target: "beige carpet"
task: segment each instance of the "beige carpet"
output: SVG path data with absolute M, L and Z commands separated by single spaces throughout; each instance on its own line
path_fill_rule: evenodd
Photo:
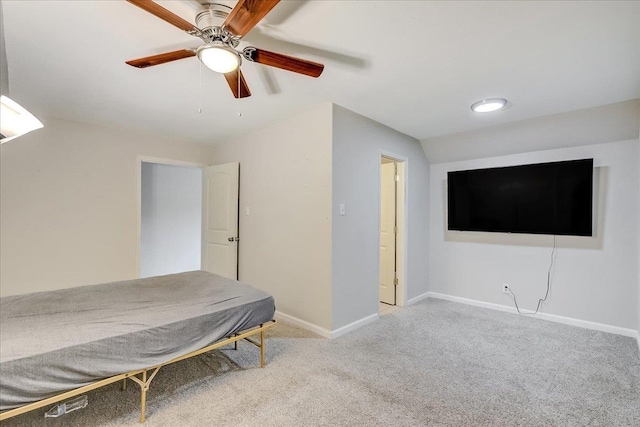
M 634 339 L 438 300 L 428 300 L 414 306 L 386 314 L 374 323 L 334 340 L 327 340 L 282 323 L 269 332 L 266 369 L 258 368 L 258 350 L 246 342 L 239 351 L 223 350 L 163 368 L 153 382 L 149 393 L 147 426 L 562 426 L 640 426 L 640 356 Z M 123 393 L 116 384 L 89 393 L 89 407 L 56 419 L 43 419 L 46 408 L 3 422 L 1 426 L 138 426 L 138 389 L 131 383 Z

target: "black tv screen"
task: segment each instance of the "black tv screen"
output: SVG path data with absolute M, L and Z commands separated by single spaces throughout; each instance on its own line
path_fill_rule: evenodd
M 448 172 L 448 230 L 563 235 L 592 236 L 593 159 L 578 160 L 505 167 Z

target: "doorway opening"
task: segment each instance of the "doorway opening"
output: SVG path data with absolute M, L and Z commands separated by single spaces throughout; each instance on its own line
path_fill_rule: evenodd
M 154 160 L 140 159 L 139 236 L 139 264 L 139 277 L 149 277 L 201 269 L 202 201 L 202 166 L 198 164 L 187 164 L 165 160 Z
M 206 164 L 143 156 L 138 156 L 137 179 L 137 240 L 136 265 L 138 277 L 147 277 L 200 269 L 237 280 L 238 276 L 239 226 L 238 208 L 239 204 L 239 162 L 210 166 Z
M 379 315 L 392 313 L 396 306 L 405 306 L 405 238 L 406 234 L 405 217 L 405 177 L 406 161 L 386 155 L 381 155 L 380 168 L 380 195 L 379 260 Z

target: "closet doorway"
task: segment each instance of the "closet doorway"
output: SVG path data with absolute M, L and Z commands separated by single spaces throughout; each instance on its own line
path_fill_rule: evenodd
M 139 164 L 138 233 L 138 268 L 139 277 L 148 277 L 201 269 L 202 203 L 202 191 L 203 175 L 202 168 L 209 165 L 153 158 L 140 158 Z

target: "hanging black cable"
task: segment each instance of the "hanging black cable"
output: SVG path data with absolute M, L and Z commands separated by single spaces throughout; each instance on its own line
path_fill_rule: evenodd
M 520 314 L 534 315 L 537 314 L 542 303 L 546 301 L 549 295 L 550 289 L 550 276 L 554 261 L 556 249 L 556 235 L 554 235 L 554 242 L 552 251 L 551 256 L 551 260 L 547 276 L 547 287 L 545 295 L 543 299 L 539 299 L 535 312 L 521 312 L 518 305 L 516 296 L 510 288 L 508 288 L 509 293 L 511 294 L 517 311 Z

